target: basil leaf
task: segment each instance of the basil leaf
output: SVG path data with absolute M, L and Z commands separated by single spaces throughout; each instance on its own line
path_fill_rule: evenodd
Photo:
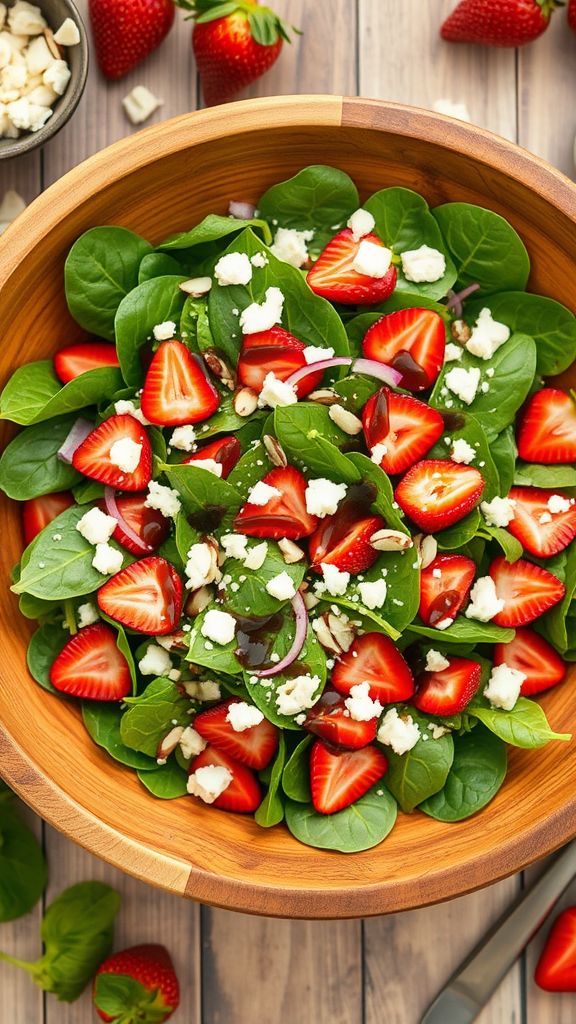
M 94 1004 L 97 1009 L 106 1015 L 103 1019 L 122 1021 L 127 1019 L 129 1013 L 132 1019 L 140 1020 L 146 1024 L 159 1024 L 166 1019 L 166 1010 L 157 1005 L 158 988 L 148 988 L 130 975 L 105 972 L 97 975 L 94 982 Z
M 481 721 L 488 729 L 505 742 L 521 748 L 533 748 L 542 746 L 551 740 L 571 740 L 570 734 L 558 734 L 550 728 L 544 711 L 541 706 L 532 700 L 520 697 L 511 711 L 490 707 L 487 701 L 482 704 L 475 702 L 468 707 L 469 712 Z
M 160 799 L 172 800 L 187 795 L 187 774 L 174 759 L 170 759 L 167 764 L 149 771 L 138 770 L 137 774 L 140 782 L 152 795 Z
M 322 479 L 328 475 L 330 480 L 351 484 L 359 482 L 361 478 L 359 472 L 345 455 L 336 446 L 333 439 L 341 435 L 345 437 L 331 422 L 327 408 L 311 403 L 297 403 L 299 404 L 276 408 L 274 415 L 275 434 L 291 462 L 301 468 L 306 467 L 310 474 L 318 473 Z
M 471 732 L 461 736 L 454 736 L 454 759 L 443 788 L 420 805 L 419 809 L 436 820 L 449 822 L 460 821 L 476 813 L 488 804 L 494 797 L 503 783 L 507 773 L 507 752 L 504 742 L 480 725 Z
M 353 853 L 372 848 L 384 840 L 395 824 L 397 813 L 396 802 L 388 791 L 383 787 L 377 789 L 373 788 L 363 797 L 345 809 L 329 815 L 317 813 L 311 805 L 305 805 L 288 800 L 285 807 L 286 823 L 293 836 L 304 844 L 321 849 L 330 849 L 345 853 Z
M 519 460 L 516 465 L 513 481 L 516 485 L 537 487 L 547 489 L 576 488 L 576 468 L 572 465 L 543 465 L 526 463 Z
M 141 358 L 141 351 L 152 337 L 154 326 L 171 320 L 178 325 L 186 297 L 179 286 L 186 278 L 175 275 L 169 275 L 151 279 L 133 288 L 122 300 L 118 307 L 114 323 L 115 327 L 117 351 L 123 376 L 127 384 L 134 386 L 140 386 L 144 378 L 144 368 Z
M 491 622 L 483 623 L 462 616 L 458 616 L 452 625 L 441 631 L 424 625 L 417 619 L 409 625 L 409 632 L 429 638 L 437 642 L 473 644 L 484 643 L 507 643 L 514 639 L 515 633 L 513 629 L 502 627 Z
M 519 235 L 505 219 L 492 211 L 473 204 L 454 202 L 438 206 L 432 211 L 458 270 L 457 286 L 462 289 L 473 283 L 479 283 L 483 292 L 525 290 L 530 270 L 530 263 L 527 251 Z
M 158 277 L 175 275 L 180 276 L 185 272 L 184 268 L 178 260 L 167 253 L 157 252 L 151 252 L 146 255 L 141 262 L 139 267 L 137 284 L 141 284 L 147 281 Z
M 271 243 L 272 239 L 269 227 L 265 220 L 254 218 L 250 220 L 240 220 L 234 217 L 209 214 L 197 225 L 189 231 L 182 232 L 163 242 L 157 248 L 161 250 L 186 250 L 212 242 L 219 241 L 233 235 L 243 232 L 248 228 L 261 232 L 262 237 L 267 244 Z
M 427 727 L 429 720 L 410 709 L 413 718 L 421 727 L 421 737 L 412 749 L 401 755 L 396 754 L 391 748 L 386 747 L 385 752 L 388 762 L 388 771 L 385 777 L 386 785 L 404 812 L 409 813 L 421 802 L 439 791 L 444 786 L 454 758 L 454 746 L 452 735 L 447 733 L 435 741 Z
M 255 821 L 260 826 L 266 828 L 279 824 L 284 819 L 284 806 L 281 794 L 280 787 L 286 754 L 285 734 L 281 733 L 279 739 L 279 745 L 277 754 L 273 763 L 267 792 L 262 802 L 255 813 Z
M 481 473 L 485 481 L 485 488 L 481 498 L 487 502 L 500 493 L 500 484 L 499 475 L 491 453 L 491 448 L 487 437 L 480 423 L 469 413 L 463 412 L 457 414 L 457 426 L 445 427 L 444 433 L 440 439 L 426 455 L 426 459 L 450 459 L 454 442 L 461 438 L 474 449 L 476 454 L 472 461 L 471 465 Z M 442 415 L 450 422 L 449 409 L 439 409 Z
M 110 341 L 115 341 L 114 326 L 115 314 L 123 298 L 137 285 L 139 267 L 143 258 L 153 251 L 151 245 L 142 238 L 126 229 L 118 227 L 97 227 L 86 232 L 74 243 L 67 258 L 65 266 L 65 282 L 66 298 L 71 315 L 86 330 Z
M 61 652 L 70 637 L 68 632 L 60 626 L 52 624 L 45 624 L 35 631 L 29 642 L 27 653 L 27 663 L 30 673 L 36 682 L 44 689 L 54 694 L 58 692 L 52 685 L 50 681 L 50 670 L 55 659 Z
M 409 281 L 405 278 L 401 264 L 397 267 L 398 279 L 395 291 L 423 295 L 435 299 L 444 297 L 456 280 L 456 269 L 439 227 L 426 202 L 420 195 L 406 188 L 392 187 L 380 191 L 371 196 L 363 206 L 374 216 L 376 223 L 376 231 L 388 247 L 393 248 L 397 254 L 416 249 L 425 244 L 443 253 L 446 260 L 446 271 L 440 280 L 430 283 L 417 283 Z
M 466 319 L 473 323 L 483 307 L 488 306 L 494 319 L 505 324 L 513 331 L 527 334 L 534 338 L 537 351 L 537 373 L 549 376 L 557 375 L 569 367 L 576 359 L 576 317 L 569 309 L 552 299 L 522 291 L 511 291 L 493 295 L 484 301 L 472 299 L 466 302 Z
M 108 753 L 113 759 L 126 766 L 148 772 L 157 768 L 156 761 L 130 748 L 123 743 L 120 731 L 122 712 L 117 705 L 101 702 L 82 702 L 82 715 L 84 724 L 91 739 Z
M 136 697 L 126 699 L 127 709 L 123 714 L 120 725 L 120 735 L 123 745 L 156 759 L 160 742 L 176 724 L 185 727 L 191 723 L 188 713 L 192 707 L 190 699 L 183 694 L 175 683 L 165 678 L 157 678 L 147 685 L 142 694 Z
M 19 367 L 12 376 L 0 396 L 0 417 L 22 425 L 30 425 L 94 405 L 116 392 L 122 385 L 122 377 L 119 369 L 112 367 L 101 367 L 90 370 L 75 378 L 63 386 L 54 373 L 52 360 L 44 360 Z
M 350 215 L 361 205 L 355 184 L 346 173 L 334 167 L 322 165 L 313 165 L 303 169 L 291 178 L 272 186 L 258 201 L 258 210 L 267 220 L 282 227 L 303 230 L 314 230 L 314 237 L 307 247 L 315 253 L 320 253 L 337 231 L 345 227 Z
M 0 789 L 0 923 L 14 920 L 30 912 L 42 895 L 47 882 L 47 868 L 43 852 L 35 836 L 21 818 L 11 797 L 4 799 Z
M 308 804 L 311 800 L 310 785 L 309 756 L 308 749 L 312 743 L 313 737 L 307 734 L 298 744 L 287 761 L 282 774 L 282 787 L 285 795 L 293 801 Z
M 11 498 L 23 501 L 61 490 L 66 490 L 81 480 L 80 474 L 72 467 L 58 458 L 58 451 L 66 439 L 77 417 L 71 416 L 39 424 L 22 431 L 8 444 L 0 458 L 0 488 Z

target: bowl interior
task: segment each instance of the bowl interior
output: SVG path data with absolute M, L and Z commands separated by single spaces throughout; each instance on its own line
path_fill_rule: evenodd
M 389 184 L 420 191 L 431 204 L 464 199 L 506 215 L 524 238 L 532 259 L 531 288 L 574 305 L 574 294 L 567 284 L 576 272 L 576 190 L 560 175 L 503 141 L 465 125 L 416 110 L 358 100 L 295 97 L 237 104 L 166 122 L 117 145 L 71 172 L 28 209 L 0 242 L 0 376 L 3 381 L 18 364 L 51 355 L 62 344 L 83 336 L 66 311 L 61 272 L 68 247 L 83 230 L 101 223 L 123 224 L 154 241 L 192 225 L 209 212 L 225 212 L 230 198 L 255 201 L 265 188 L 310 163 L 331 163 L 351 173 L 364 197 Z M 576 766 L 576 745 L 553 743 L 540 751 L 511 751 L 509 777 L 495 800 L 478 817 L 449 826 L 417 814 L 403 815 L 384 845 L 350 857 L 300 846 L 283 827 L 263 831 L 250 819 L 213 811 L 185 798 L 174 802 L 155 801 L 139 784 L 135 774 L 111 761 L 86 736 L 76 707 L 46 694 L 29 678 L 24 657 L 32 625 L 19 615 L 17 601 L 4 584 L 0 591 L 4 644 L 0 673 L 0 771 L 40 813 L 97 854 L 154 883 L 218 905 L 254 912 L 304 917 L 340 917 L 366 915 L 413 907 L 467 891 L 510 873 L 558 846 L 576 832 L 575 800 L 565 785 Z M 17 507 L 2 497 L 3 544 L 0 551 L 1 577 L 4 582 L 22 547 Z M 570 682 L 543 700 L 554 728 L 568 732 L 574 720 Z M 4 442 L 13 429 L 3 424 L 0 434 Z

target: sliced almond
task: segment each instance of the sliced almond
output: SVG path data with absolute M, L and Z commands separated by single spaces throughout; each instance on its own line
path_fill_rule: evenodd
M 450 327 L 451 334 L 455 341 L 456 341 L 463 345 L 469 340 L 472 334 L 472 331 L 469 325 L 462 319 L 458 319 L 453 321 Z
M 284 561 L 288 564 L 293 564 L 302 560 L 305 556 L 304 551 L 296 544 L 291 540 L 287 538 L 283 538 L 277 543 L 283 555 Z
M 438 550 L 438 545 L 434 536 L 430 535 L 423 535 L 419 546 L 420 560 L 421 568 L 425 569 L 433 562 L 436 557 Z
M 170 730 L 160 743 L 157 749 L 157 760 L 161 761 L 167 759 L 170 754 L 176 749 L 184 732 L 184 727 L 180 726 L 176 726 Z
M 329 409 L 329 415 L 331 419 L 341 430 L 350 435 L 354 436 L 360 433 L 363 429 L 361 420 L 359 418 L 339 404 L 332 404 Z
M 190 593 L 186 601 L 184 610 L 186 615 L 190 617 L 194 617 L 201 613 L 213 600 L 213 593 L 209 586 L 203 586 L 198 589 Z
M 307 592 L 302 592 L 302 595 L 306 609 L 309 611 L 316 607 L 320 602 L 320 598 L 310 591 L 305 591 Z
M 327 650 L 339 656 L 349 650 L 355 637 L 355 630 L 346 615 L 337 616 L 329 612 L 312 621 L 312 626 L 319 643 Z
M 288 464 L 288 459 L 282 447 L 276 438 L 267 434 L 262 437 L 264 446 L 270 460 L 274 466 L 285 468 Z
M 63 51 L 55 41 L 53 32 L 50 28 L 46 28 L 43 33 L 46 43 L 51 54 L 55 60 L 60 60 L 62 57 Z
M 251 387 L 244 387 L 235 392 L 233 403 L 234 410 L 239 417 L 246 417 L 255 412 L 258 406 L 258 395 Z
M 232 391 L 235 389 L 237 381 L 236 374 L 220 356 L 212 349 L 207 349 L 203 354 L 203 358 L 210 371 L 220 380 L 225 387 Z
M 183 282 L 179 285 L 179 289 L 186 294 L 196 298 L 198 298 L 208 293 L 212 286 L 212 279 L 209 277 L 198 277 Z
M 370 544 L 375 550 L 382 551 L 393 551 L 406 550 L 412 547 L 413 543 L 411 537 L 399 531 L 383 528 L 373 534 L 370 538 Z
M 330 406 L 339 402 L 340 398 L 332 389 L 324 388 L 325 389 L 320 389 L 313 392 L 307 396 L 307 400 L 320 404 Z

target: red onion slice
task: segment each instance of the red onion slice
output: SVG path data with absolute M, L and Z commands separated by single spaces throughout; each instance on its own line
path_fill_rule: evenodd
M 462 315 L 463 309 L 462 304 L 466 298 L 473 294 L 480 289 L 480 283 L 475 283 L 457 293 L 450 291 L 448 295 L 447 309 L 452 310 L 458 318 Z
M 154 549 L 144 542 L 140 536 L 132 529 L 122 515 L 118 507 L 116 499 L 116 492 L 112 487 L 106 486 L 104 492 L 104 497 L 107 513 L 112 517 L 116 519 L 121 529 L 126 536 L 142 553 L 148 554 Z
M 250 220 L 254 217 L 255 209 L 254 204 L 242 201 L 230 201 L 229 204 L 228 211 L 229 215 L 242 220 Z
M 298 591 L 291 601 L 295 616 L 295 636 L 292 646 L 289 651 L 281 661 L 267 669 L 253 672 L 252 674 L 258 677 L 263 678 L 271 677 L 283 672 L 287 668 L 296 660 L 301 651 L 306 639 L 308 623 L 308 613 L 302 595 Z
M 76 450 L 86 438 L 94 430 L 94 424 L 80 416 L 74 423 L 69 433 L 57 453 L 57 457 L 62 461 L 68 464 L 72 463 L 73 456 Z
M 295 371 L 284 383 L 294 386 L 309 374 L 339 366 L 350 366 L 352 371 L 375 377 L 392 386 L 398 385 L 402 378 L 402 374 L 387 365 L 374 360 L 361 358 L 354 359 L 350 357 L 336 357 L 319 361 L 308 364 Z

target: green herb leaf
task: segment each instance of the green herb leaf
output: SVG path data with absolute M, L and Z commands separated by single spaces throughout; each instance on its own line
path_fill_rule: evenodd
M 311 805 L 306 805 L 288 800 L 285 809 L 287 826 L 296 839 L 305 844 L 316 848 L 336 850 L 345 853 L 352 853 L 372 848 L 384 840 L 395 824 L 397 813 L 396 801 L 382 783 L 381 787 L 371 789 L 365 796 L 348 807 L 333 814 L 327 815 L 317 813 Z
M 68 489 L 81 480 L 80 474 L 72 467 L 58 458 L 58 451 L 66 439 L 75 421 L 76 416 L 69 416 L 36 425 L 20 432 L 6 447 L 0 458 L 0 487 L 11 498 L 23 501 L 56 491 Z
M 7 922 L 18 918 L 30 912 L 40 898 L 47 882 L 47 867 L 41 847 L 31 831 L 21 818 L 14 801 L 10 798 L 5 801 L 4 794 L 0 789 L 0 922 Z
M 140 696 L 127 699 L 128 708 L 123 714 L 120 725 L 120 735 L 123 745 L 156 759 L 159 744 L 175 725 L 186 727 L 191 723 L 188 713 L 192 707 L 190 699 L 182 694 L 175 683 L 165 678 L 157 678 L 148 684 Z
M 172 757 L 167 764 L 150 771 L 139 770 L 137 774 L 142 785 L 156 798 L 169 800 L 179 798 L 187 794 L 187 774 Z
M 83 702 L 82 707 L 82 713 L 83 721 L 89 735 L 94 742 L 105 750 L 113 759 L 126 766 L 145 772 L 155 771 L 157 767 L 156 761 L 129 747 L 123 743 L 120 730 L 122 711 L 116 704 L 101 702 Z
M 387 746 L 385 752 L 389 765 L 385 780 L 386 785 L 403 811 L 409 813 L 424 800 L 441 790 L 445 783 L 454 757 L 454 745 L 452 736 L 449 732 L 435 741 L 427 727 L 430 720 L 410 709 L 410 713 L 421 729 L 421 737 L 413 748 L 403 755 L 399 755 Z
M 141 351 L 152 336 L 154 326 L 167 321 L 179 322 L 185 300 L 185 296 L 178 286 L 186 279 L 181 276 L 170 275 L 155 278 L 138 285 L 123 298 L 116 312 L 115 326 L 117 351 L 123 376 L 126 383 L 135 387 L 140 386 L 144 378 L 144 368 L 141 358 Z
M 316 474 L 334 481 L 352 484 L 361 481 L 360 473 L 346 456 L 336 446 L 333 440 L 346 437 L 332 422 L 325 407 L 311 403 L 297 403 L 299 404 L 276 408 L 274 415 L 275 433 L 291 462 L 301 468 L 305 466 L 310 475 Z
M 418 619 L 410 624 L 409 629 L 411 633 L 429 638 L 437 642 L 472 644 L 485 643 L 509 643 L 514 637 L 516 632 L 512 629 L 498 626 L 492 622 L 484 623 L 469 619 L 463 616 L 458 616 L 452 625 L 442 631 L 423 625 Z
M 95 405 L 117 391 L 122 385 L 122 375 L 116 367 L 102 367 L 87 371 L 63 386 L 54 373 L 52 360 L 44 360 L 19 367 L 12 376 L 0 396 L 0 417 L 22 425 L 31 425 Z
M 576 488 L 576 468 L 572 465 L 543 465 L 526 463 L 519 460 L 516 464 L 513 480 L 514 484 L 522 486 L 528 486 L 554 490 L 562 488 Z
M 162 250 L 185 250 L 192 249 L 199 245 L 222 240 L 232 235 L 236 235 L 251 227 L 253 232 L 259 231 L 265 243 L 270 245 L 272 238 L 269 227 L 265 220 L 256 218 L 249 220 L 240 220 L 234 217 L 211 214 L 189 231 L 179 233 L 161 244 L 157 247 Z
M 279 824 L 284 819 L 284 806 L 280 789 L 286 754 L 285 734 L 281 733 L 279 739 L 279 747 L 272 768 L 266 795 L 255 813 L 255 821 L 260 826 L 266 828 Z
M 282 776 L 282 787 L 285 795 L 293 801 L 306 804 L 311 801 L 309 770 L 309 755 L 308 751 L 313 739 L 311 735 L 306 735 L 298 744 L 287 761 Z
M 322 165 L 312 165 L 301 170 L 294 176 L 271 187 L 258 201 L 258 210 L 268 221 L 277 223 L 279 227 L 314 231 L 314 237 L 308 245 L 309 251 L 318 254 L 338 231 L 345 227 L 349 217 L 360 205 L 358 194 L 355 184 L 345 172 L 333 167 Z
M 525 290 L 530 270 L 530 263 L 527 251 L 520 237 L 508 222 L 498 214 L 476 205 L 455 202 L 438 206 L 432 211 L 458 270 L 457 287 L 464 288 L 473 283 L 479 283 L 483 292 Z
M 29 671 L 36 682 L 44 689 L 54 694 L 57 692 L 50 682 L 50 670 L 55 659 L 62 650 L 66 643 L 70 639 L 70 635 L 61 625 L 45 624 L 35 631 L 29 642 L 27 653 L 27 663 Z
M 542 746 L 551 740 L 571 740 L 570 734 L 558 734 L 550 728 L 544 711 L 540 705 L 524 697 L 520 697 L 514 708 L 510 711 L 490 707 L 487 701 L 477 699 L 469 707 L 469 712 L 481 721 L 488 729 L 505 742 L 521 748 L 533 748 Z
M 476 813 L 490 802 L 499 790 L 506 776 L 507 768 L 507 755 L 505 743 L 482 726 L 478 726 L 471 732 L 464 735 L 454 737 L 454 759 L 443 788 L 420 805 L 419 809 L 437 820 L 450 822 L 462 820 Z
M 493 295 L 485 300 L 467 300 L 465 311 L 467 321 L 473 323 L 484 306 L 489 307 L 495 320 L 505 323 L 512 331 L 526 334 L 534 338 L 537 351 L 537 372 L 544 375 L 553 376 L 568 368 L 576 359 L 576 318 L 570 310 L 552 299 L 522 291 L 511 291 Z

